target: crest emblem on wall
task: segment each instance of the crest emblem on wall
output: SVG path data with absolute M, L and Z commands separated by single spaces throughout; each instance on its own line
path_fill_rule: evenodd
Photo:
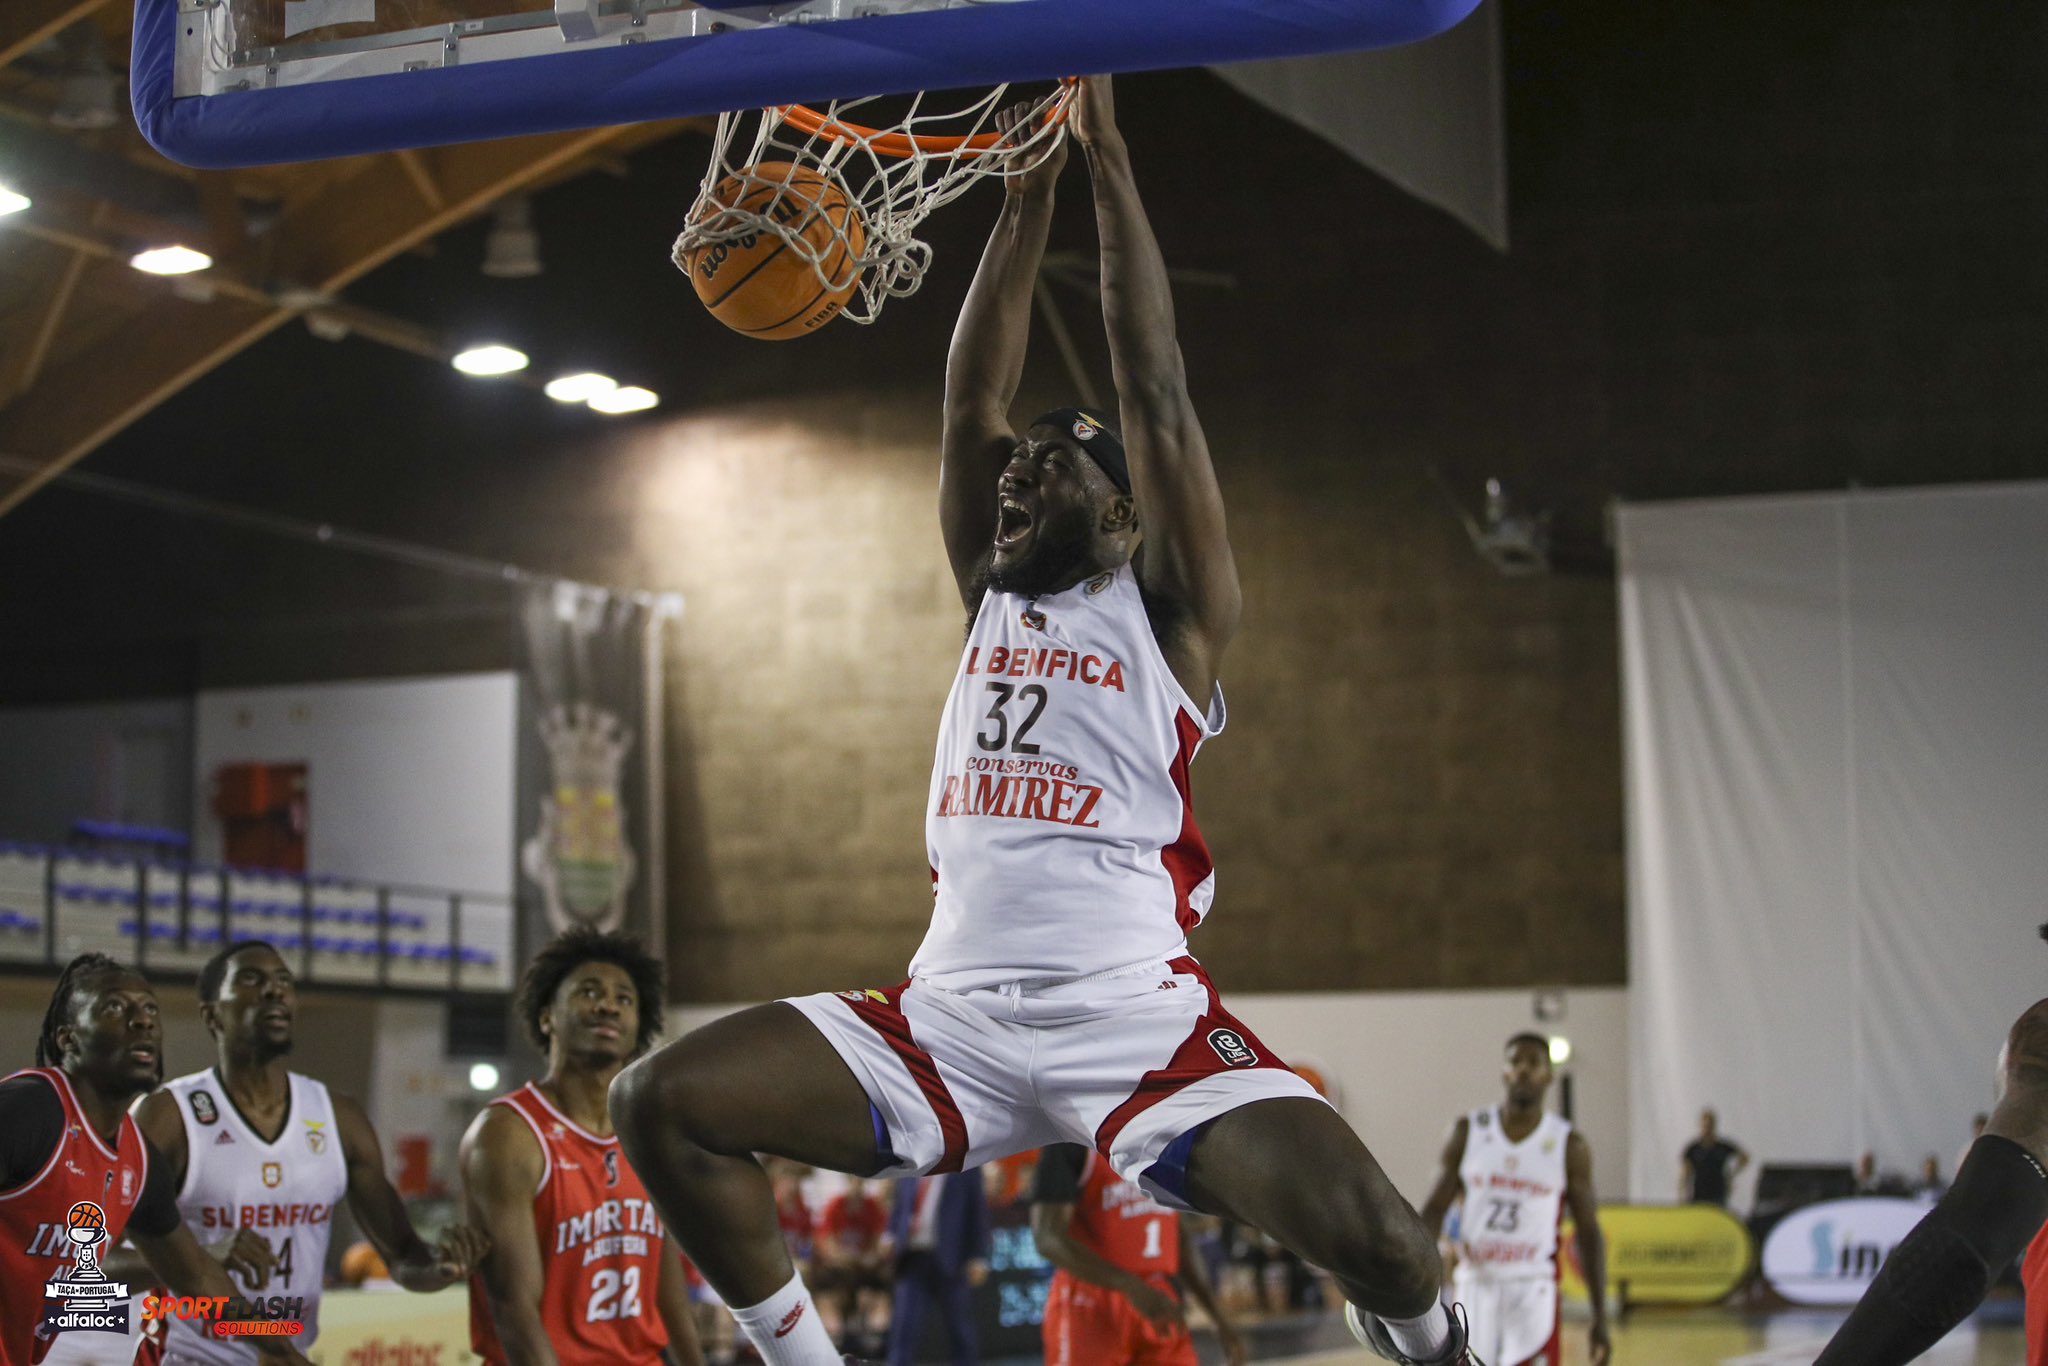
M 550 924 L 557 934 L 579 923 L 607 931 L 616 930 L 625 918 L 627 893 L 636 875 L 636 857 L 625 836 L 625 812 L 620 791 L 621 774 L 635 737 L 616 715 L 601 707 L 580 703 L 550 707 L 539 723 L 539 734 L 548 752 L 551 782 L 540 800 L 540 825 L 521 850 L 522 871 L 541 890 Z

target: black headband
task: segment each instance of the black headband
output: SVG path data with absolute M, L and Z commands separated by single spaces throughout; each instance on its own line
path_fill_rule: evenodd
M 1048 412 L 1035 419 L 1031 427 L 1048 426 L 1057 428 L 1077 442 L 1116 487 L 1127 496 L 1133 491 L 1123 444 L 1119 436 L 1105 420 L 1085 410 L 1074 407 L 1065 407 Z

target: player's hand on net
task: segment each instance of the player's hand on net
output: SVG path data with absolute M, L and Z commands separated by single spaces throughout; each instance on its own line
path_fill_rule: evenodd
M 250 1229 L 244 1228 L 229 1236 L 206 1246 L 207 1254 L 252 1292 L 261 1290 L 266 1286 L 277 1261 L 276 1251 L 264 1236 Z
M 1067 160 L 1068 150 L 1065 137 L 1060 129 L 1048 130 L 1042 138 L 1031 141 L 1040 128 L 1028 119 L 1033 107 L 1029 102 L 1019 102 L 997 112 L 996 123 L 1004 147 L 1002 172 L 1006 189 L 1015 196 L 1049 196 Z

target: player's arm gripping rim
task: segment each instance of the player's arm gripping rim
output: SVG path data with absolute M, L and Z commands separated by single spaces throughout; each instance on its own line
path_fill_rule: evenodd
M 945 380 L 940 486 L 940 520 L 945 549 L 968 612 L 979 606 L 969 595 L 994 535 L 997 513 L 994 489 L 1017 441 L 1007 414 L 1020 384 L 1029 335 L 1033 297 L 1054 207 L 1054 186 L 1068 156 L 1064 137 L 1031 171 L 1005 176 L 1006 200 L 961 310 L 950 345 Z M 1020 112 L 1011 108 L 998 118 L 1003 132 L 1010 133 Z
M 1214 1326 L 1227 1366 L 1245 1366 L 1249 1358 L 1246 1344 L 1216 1296 L 1187 1217 L 1179 1219 L 1180 1281 Z
M 673 1237 L 665 1237 L 657 1291 L 657 1310 L 669 1336 L 668 1355 L 677 1366 L 704 1366 L 704 1359 L 688 1297 L 687 1275 L 684 1270 L 681 1249 Z
M 1438 1240 L 1440 1253 L 1443 1245 L 1442 1237 L 1445 1220 L 1452 1205 L 1463 1196 L 1464 1188 L 1460 1172 L 1469 1135 L 1470 1116 L 1461 1116 L 1454 1123 L 1441 1156 L 1441 1165 L 1438 1179 L 1420 1210 L 1420 1218 L 1432 1237 Z M 1444 1279 L 1449 1280 L 1451 1269 L 1447 1263 L 1443 1272 Z
M 506 1106 L 490 1105 L 474 1120 L 461 1145 L 460 1158 L 468 1219 L 491 1239 L 491 1252 L 479 1267 L 494 1324 L 509 1366 L 556 1366 L 557 1357 L 547 1337 L 540 1310 L 545 1281 L 541 1247 L 534 1226 L 534 1199 L 542 1181 L 544 1158 L 538 1141 L 522 1119 Z
M 163 1164 L 171 1190 L 181 1188 L 187 1171 L 188 1148 L 176 1098 L 169 1090 L 159 1090 L 145 1097 L 133 1113 L 138 1127 L 151 1148 L 151 1162 Z M 238 1229 L 211 1243 L 200 1244 L 206 1253 L 255 1294 L 265 1288 L 278 1256 L 267 1238 L 251 1229 Z M 102 1269 L 109 1278 L 120 1281 L 145 1280 L 150 1274 L 149 1263 L 130 1239 L 101 1259 Z
M 153 1237 L 131 1229 L 130 1236 L 151 1267 L 175 1295 L 226 1298 L 229 1306 L 221 1316 L 223 1321 L 249 1321 L 263 1318 L 245 1298 L 222 1266 L 211 1257 L 182 1222 L 162 1236 Z M 298 1366 L 309 1366 L 304 1357 L 290 1346 L 287 1338 L 257 1337 L 249 1340 L 263 1361 Z
M 350 1097 L 334 1095 L 332 1101 L 347 1170 L 349 1208 L 360 1228 L 387 1265 L 394 1281 L 408 1291 L 431 1292 L 463 1280 L 488 1255 L 491 1240 L 482 1231 L 463 1223 L 450 1228 L 438 1247 L 431 1247 L 416 1232 L 401 1197 L 388 1179 L 378 1138 L 360 1104 Z
M 1103 310 L 1126 450 L 1143 539 L 1138 573 L 1149 598 L 1166 606 L 1176 618 L 1167 630 L 1154 623 L 1168 664 L 1197 706 L 1208 704 L 1221 656 L 1239 624 L 1242 598 L 1209 449 L 1189 396 L 1167 271 L 1134 181 L 1127 147 L 1116 124 L 1110 80 L 1104 76 L 1083 79 L 1070 115 L 1070 132 L 1085 152 L 1093 181 L 1100 249 Z
M 1590 1297 L 1592 1318 L 1589 1330 L 1589 1366 L 1605 1366 L 1611 1353 L 1606 1313 L 1604 1235 L 1598 1220 L 1598 1202 L 1593 1183 L 1590 1145 L 1575 1129 L 1568 1137 L 1566 1148 L 1567 1180 L 1565 1198 L 1574 1223 L 1580 1262 Z

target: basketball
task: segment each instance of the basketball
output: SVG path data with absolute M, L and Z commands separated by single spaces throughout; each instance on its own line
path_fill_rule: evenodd
M 761 230 L 736 240 L 705 244 L 690 251 L 684 262 L 698 296 L 714 317 L 736 332 L 762 340 L 785 340 L 814 332 L 836 317 L 857 288 L 860 273 L 856 262 L 865 245 L 865 227 L 859 214 L 837 185 L 813 169 L 788 162 L 764 162 L 745 168 L 720 182 L 701 212 L 709 216 L 724 207 L 768 215 L 819 255 L 824 275 L 777 233 Z
M 66 1217 L 69 1229 L 99 1231 L 105 1228 L 104 1214 L 101 1208 L 94 1203 L 82 1201 L 71 1206 Z
M 341 1259 L 339 1269 L 341 1278 L 347 1285 L 358 1286 L 369 1280 L 389 1278 L 390 1273 L 384 1259 L 368 1241 L 360 1241 L 348 1247 Z

